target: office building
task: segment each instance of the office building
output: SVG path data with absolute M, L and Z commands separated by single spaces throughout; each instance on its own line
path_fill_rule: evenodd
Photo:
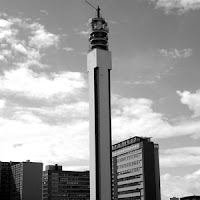
M 150 138 L 140 137 L 134 137 L 129 139 L 128 139 L 113 145 L 112 148 L 112 161 L 113 165 L 112 184 L 112 194 L 113 200 L 161 200 L 160 189 L 160 179 L 159 160 L 158 145 L 153 143 Z
M 42 198 L 42 174 L 43 164 L 41 163 L 37 163 L 28 161 L 26 162 L 0 162 L 0 199 L 3 200 L 41 200 Z
M 192 195 L 194 196 L 188 196 L 180 198 L 180 200 L 200 200 L 200 196 L 198 196 Z
M 43 174 L 43 200 L 89 200 L 90 198 L 89 183 L 89 171 L 82 171 L 84 172 L 76 171 L 64 171 L 62 170 L 62 166 L 56 165 L 47 165 Z

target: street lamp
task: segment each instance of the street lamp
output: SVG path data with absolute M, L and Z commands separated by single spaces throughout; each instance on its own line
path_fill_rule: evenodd
M 141 200 L 141 188 L 136 188 L 135 190 L 136 192 L 140 192 L 140 200 Z

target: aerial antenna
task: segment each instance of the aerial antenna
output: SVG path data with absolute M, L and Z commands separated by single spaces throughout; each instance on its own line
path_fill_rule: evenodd
M 97 11 L 97 18 L 100 18 L 100 10 L 99 5 L 97 8 L 87 1 L 85 0 L 86 3 L 92 7 Z

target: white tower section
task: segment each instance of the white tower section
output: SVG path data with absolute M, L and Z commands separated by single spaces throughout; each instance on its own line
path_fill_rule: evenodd
M 112 200 L 112 186 L 111 177 L 112 171 L 111 140 L 111 117 L 110 94 L 110 71 L 112 68 L 111 57 L 111 53 L 112 52 L 108 51 L 107 36 L 108 31 L 107 24 L 104 19 L 100 16 L 98 9 L 97 18 L 92 19 L 91 25 L 92 27 L 92 31 L 90 35 L 90 50 L 87 57 L 87 68 L 89 75 L 89 95 L 90 117 L 90 184 L 90 200 Z

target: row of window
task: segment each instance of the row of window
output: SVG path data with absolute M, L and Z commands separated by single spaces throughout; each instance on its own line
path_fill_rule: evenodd
M 119 172 L 116 174 L 121 175 L 126 174 L 134 172 L 140 171 L 141 167 L 137 167 L 137 168 L 130 169 Z
M 72 177 L 74 178 L 70 177 L 60 177 L 56 179 L 49 176 L 50 177 L 43 177 L 43 180 L 46 181 L 56 180 L 63 181 L 75 181 L 73 182 L 78 181 L 89 181 L 89 177 L 81 178 L 76 178 Z
M 123 162 L 129 160 L 140 157 L 140 155 L 143 153 L 139 152 L 141 153 L 135 153 L 134 151 L 134 154 L 126 157 L 118 158 L 117 160 L 118 164 L 119 162 Z M 124 155 L 123 154 L 123 156 L 124 156 Z
M 118 160 L 123 157 L 130 154 L 134 154 L 141 153 L 142 149 L 136 149 L 138 150 L 133 150 L 122 154 L 117 156 L 117 160 Z
M 49 175 L 56 176 L 67 177 L 65 176 L 70 177 L 68 176 L 77 177 L 88 177 L 89 176 L 89 172 L 84 174 L 82 173 L 67 173 L 59 172 L 55 173 L 51 172 L 53 173 L 49 173 Z M 48 173 L 44 172 L 43 172 L 46 176 Z
M 86 198 L 82 199 L 84 198 L 59 198 L 59 200 L 91 200 L 89 198 L 85 199 Z M 43 198 L 43 200 L 49 200 L 49 198 Z M 17 198 L 17 200 L 18 200 L 18 199 Z
M 134 182 L 132 183 L 119 185 L 118 188 L 122 188 L 134 186 L 141 185 L 141 182 Z
M 141 162 L 141 160 L 136 160 L 138 161 L 134 161 L 129 163 L 123 164 L 118 166 L 117 169 L 125 168 L 128 167 L 142 163 Z
M 141 197 L 126 197 L 124 198 L 118 198 L 118 200 L 141 200 Z
M 136 138 L 132 138 L 119 143 L 112 146 L 112 150 L 114 150 L 121 147 L 126 146 L 126 145 L 138 142 L 142 141 L 141 140 L 140 138 L 134 137 Z
M 139 189 L 133 189 L 135 190 L 130 190 L 118 192 L 118 195 L 128 194 L 135 193 L 140 193 L 142 191 Z
M 126 147 L 123 148 L 112 152 L 112 156 L 114 157 L 124 153 L 129 152 L 133 150 L 139 149 L 140 147 L 139 143 L 137 144 Z
M 71 181 L 63 182 L 54 182 L 48 181 L 50 182 L 44 181 L 43 183 L 44 187 L 46 185 L 50 186 L 51 184 L 55 184 L 55 183 L 62 186 L 71 185 L 89 185 L 89 182 L 75 182 Z

